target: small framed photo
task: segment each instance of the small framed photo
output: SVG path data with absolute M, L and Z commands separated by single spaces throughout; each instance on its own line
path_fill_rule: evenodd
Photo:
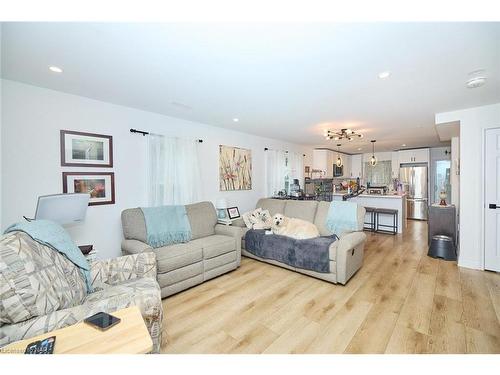
M 113 167 L 113 157 L 112 136 L 64 130 L 60 130 L 61 166 L 103 167 Z
M 240 215 L 239 211 L 237 207 L 229 207 L 227 210 L 229 219 L 235 219 L 240 217 Z
M 115 204 L 114 172 L 63 172 L 63 193 L 89 193 L 90 197 L 89 206 L 98 205 Z

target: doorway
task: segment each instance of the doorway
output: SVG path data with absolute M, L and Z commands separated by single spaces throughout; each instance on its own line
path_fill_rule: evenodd
M 500 272 L 500 128 L 494 129 L 486 129 L 485 134 L 484 174 L 484 193 L 485 203 L 484 207 L 485 211 L 484 216 L 484 239 L 485 269 Z
M 440 203 L 440 193 L 444 190 L 447 194 L 447 203 L 451 203 L 451 148 L 449 147 L 430 148 L 430 164 L 429 187 L 429 198 L 430 196 L 429 204 Z

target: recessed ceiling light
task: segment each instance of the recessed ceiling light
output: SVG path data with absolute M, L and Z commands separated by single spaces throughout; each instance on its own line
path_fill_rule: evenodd
M 469 72 L 468 75 L 468 79 L 466 82 L 466 87 L 469 88 L 477 88 L 483 86 L 486 82 L 487 78 L 485 69 L 477 69 L 477 70 Z
M 476 77 L 469 79 L 466 83 L 467 88 L 477 88 L 483 86 L 486 82 L 486 77 L 480 76 L 481 77 Z
M 63 71 L 60 67 L 54 66 L 49 66 L 49 70 L 56 73 L 62 73 Z
M 391 74 L 391 72 L 389 71 L 385 71 L 380 73 L 379 72 L 378 76 L 380 79 L 384 79 L 388 78 Z
M 400 145 L 403 147 L 404 147 L 408 146 L 405 144 Z
M 239 119 L 237 118 L 233 118 L 233 122 L 239 122 Z
M 363 149 L 361 148 L 359 148 L 356 150 L 360 151 Z

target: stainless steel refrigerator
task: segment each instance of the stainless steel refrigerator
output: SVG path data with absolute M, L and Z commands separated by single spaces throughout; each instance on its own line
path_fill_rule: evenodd
M 428 220 L 428 167 L 426 162 L 422 164 L 402 164 L 400 170 L 400 178 L 407 194 L 407 216 L 409 219 Z

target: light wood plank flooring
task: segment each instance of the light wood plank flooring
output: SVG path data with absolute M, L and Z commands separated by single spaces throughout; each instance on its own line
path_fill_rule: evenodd
M 335 285 L 268 264 L 244 258 L 239 269 L 164 300 L 164 353 L 500 353 L 500 274 L 459 268 L 455 262 L 447 262 L 427 257 L 427 227 L 425 222 L 410 221 L 406 235 L 368 234 L 364 265 L 346 286 Z

